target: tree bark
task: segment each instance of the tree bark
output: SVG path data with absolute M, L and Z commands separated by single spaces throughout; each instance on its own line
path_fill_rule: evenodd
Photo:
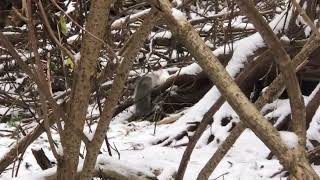
M 187 21 L 181 19 L 177 19 L 173 16 L 171 6 L 169 1 L 161 0 L 155 4 L 165 15 L 169 27 L 179 38 L 179 39 L 186 47 L 195 58 L 203 69 L 217 86 L 219 90 L 247 126 L 256 134 L 279 159 L 282 165 L 295 176 L 300 177 L 301 170 L 303 169 L 309 177 L 313 177 L 314 179 L 318 179 L 318 177 L 306 159 L 302 157 L 302 158 L 291 152 L 288 148 L 282 141 L 278 132 L 263 116 L 257 109 L 245 96 L 221 64 L 218 59 L 214 56 L 209 48 L 205 44 L 199 35 Z M 181 179 L 184 177 L 178 177 L 175 179 Z
M 68 116 L 66 120 L 62 137 L 62 143 L 64 156 L 63 157 L 64 168 L 60 169 L 57 174 L 62 179 L 75 180 L 76 176 L 79 158 L 81 139 L 76 131 L 79 130 L 83 130 L 90 96 L 91 84 L 90 82 L 96 77 L 96 70 L 97 60 L 99 56 L 100 50 L 102 47 L 105 34 L 111 5 L 111 1 L 103 0 L 96 0 L 91 2 L 90 13 L 89 13 L 86 25 L 86 31 L 84 35 L 80 52 L 81 52 L 81 58 L 75 67 L 74 77 L 70 99 L 69 107 L 67 112 Z
M 200 174 L 206 172 L 209 174 L 211 174 L 218 164 L 226 154 L 242 133 L 246 128 L 242 122 L 241 122 L 230 132 L 229 136 L 225 140 L 220 146 L 201 171 Z M 255 103 L 255 104 L 259 110 L 266 104 L 272 102 L 279 97 L 284 90 L 284 82 L 285 80 L 281 73 L 269 86 L 267 90 L 261 95 Z M 294 67 L 298 72 L 298 69 L 302 67 L 303 62 L 310 56 L 313 51 L 319 47 L 319 39 L 314 36 L 313 35 L 298 54 L 297 54 L 293 60 Z
M 277 63 L 279 64 L 281 72 L 286 80 L 285 83 L 290 100 L 290 104 L 292 113 L 292 126 L 294 131 L 297 135 L 299 139 L 299 146 L 296 147 L 296 153 L 300 154 L 301 156 L 305 156 L 305 149 L 304 149 L 306 142 L 306 135 L 305 120 L 306 112 L 303 98 L 301 93 L 299 84 L 290 58 L 281 44 L 280 41 L 274 33 L 263 17 L 259 14 L 258 10 L 254 7 L 253 3 L 248 1 L 242 0 L 238 0 L 236 1 L 240 8 L 247 16 L 252 22 L 270 49 L 271 49 Z
M 159 13 L 155 12 L 151 9 L 150 15 L 145 19 L 143 24 L 131 37 L 128 41 L 123 48 L 120 53 L 123 57 L 120 65 L 117 71 L 117 74 L 113 82 L 110 94 L 106 99 L 106 103 L 103 110 L 93 138 L 87 147 L 87 153 L 83 167 L 80 177 L 81 180 L 90 180 L 92 176 L 96 160 L 98 154 L 113 115 L 116 106 L 118 102 L 119 97 L 121 97 L 122 93 L 127 77 L 132 66 L 136 56 L 143 44 L 145 40 L 148 36 L 160 17 Z

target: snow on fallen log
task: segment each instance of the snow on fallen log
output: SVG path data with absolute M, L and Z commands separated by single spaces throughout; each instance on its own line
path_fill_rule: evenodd
M 232 56 L 229 62 L 226 67 L 226 69 L 230 75 L 234 78 L 240 71 L 244 66 L 250 56 L 254 55 L 257 50 L 266 46 L 260 34 L 257 31 L 257 33 L 237 41 L 232 45 L 219 47 L 212 52 L 217 56 L 224 54 L 233 52 Z M 167 138 L 167 142 L 173 139 L 178 132 L 181 132 L 185 130 L 190 122 L 201 121 L 203 116 L 209 109 L 218 99 L 220 97 L 220 93 L 216 86 L 213 86 L 203 97 L 200 101 L 190 108 L 184 112 L 187 112 L 173 124 L 168 130 L 167 128 L 167 133 L 161 134 L 159 138 L 158 136 L 156 141 L 162 139 Z M 277 34 L 281 31 L 283 27 L 287 28 L 288 24 L 283 17 L 285 12 L 276 16 L 269 24 L 276 34 Z M 201 67 L 196 63 L 194 63 L 181 69 L 180 74 L 193 74 L 201 71 Z M 292 15 L 289 13 L 289 17 Z M 233 47 L 233 49 L 230 48 Z
M 103 157 L 99 156 L 98 159 L 95 169 L 93 177 L 99 177 L 104 179 L 117 180 L 156 180 L 158 179 L 151 171 L 150 173 L 150 169 L 139 167 L 138 168 L 136 164 L 130 162 L 118 160 L 116 160 L 110 157 Z M 56 167 L 54 167 L 38 173 L 33 173 L 29 175 L 16 178 L 13 179 L 15 180 L 22 180 L 26 179 L 27 176 L 28 179 L 37 180 L 56 180 Z M 79 175 L 82 169 L 82 163 L 81 166 L 79 165 L 78 169 L 78 173 Z

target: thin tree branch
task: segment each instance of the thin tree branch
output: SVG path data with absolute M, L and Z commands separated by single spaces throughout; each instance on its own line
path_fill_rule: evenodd
M 81 180 L 87 180 L 91 179 L 94 167 L 99 150 L 103 142 L 104 138 L 109 126 L 111 119 L 119 98 L 122 94 L 122 89 L 123 89 L 130 69 L 140 48 L 142 47 L 145 40 L 148 36 L 160 17 L 157 12 L 154 12 L 154 10 L 151 10 L 150 14 L 144 21 L 142 25 L 131 37 L 120 52 L 123 57 L 122 61 L 117 71 L 117 74 L 113 82 L 110 94 L 107 99 L 102 113 L 95 133 L 91 143 L 87 148 L 87 153 L 81 175 Z
M 165 15 L 169 28 L 177 35 L 179 39 L 185 46 L 198 62 L 199 64 L 217 86 L 219 90 L 225 97 L 234 110 L 235 110 L 243 121 L 271 150 L 279 159 L 281 163 L 287 169 L 294 175 L 299 176 L 296 172 L 302 172 L 299 170 L 309 171 L 305 175 L 309 175 L 317 180 L 318 177 L 308 162 L 296 154 L 291 152 L 281 139 L 279 133 L 263 116 L 256 108 L 245 96 L 229 75 L 216 57 L 212 53 L 210 49 L 205 44 L 199 35 L 188 22 L 182 18 L 173 16 L 170 2 L 166 0 L 160 0 L 155 4 Z M 297 162 L 300 161 L 299 165 L 292 163 Z M 178 177 L 175 179 L 181 179 L 184 177 Z
M 204 179 L 210 176 L 219 163 L 221 161 L 228 151 L 240 136 L 245 129 L 246 128 L 243 122 L 240 122 L 230 133 L 228 137 L 224 141 L 206 164 L 198 175 L 198 179 Z M 258 99 L 255 104 L 259 110 L 266 104 L 274 101 L 281 95 L 285 88 L 284 82 L 285 80 L 281 73 L 269 86 L 266 90 Z M 312 52 L 320 46 L 320 39 L 313 35 L 298 54 L 297 54 L 293 60 L 293 64 L 297 72 L 301 67 L 303 67 L 299 65 L 304 64 L 304 63 L 309 56 L 310 56 Z

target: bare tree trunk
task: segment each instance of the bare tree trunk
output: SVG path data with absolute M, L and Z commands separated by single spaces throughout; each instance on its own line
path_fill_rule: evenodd
M 99 56 L 100 50 L 102 48 L 104 36 L 106 33 L 107 22 L 111 5 L 111 1 L 101 0 L 96 0 L 91 2 L 90 12 L 87 19 L 85 36 L 84 34 L 81 49 L 81 58 L 75 67 L 74 77 L 69 107 L 67 113 L 68 119 L 66 119 L 62 137 L 62 141 L 64 157 L 63 162 L 63 168 L 57 173 L 59 178 L 71 180 L 76 179 L 76 176 L 79 158 L 81 139 L 76 131 L 81 130 L 82 132 L 84 124 L 90 96 L 91 82 L 96 77 L 96 70 L 97 60 Z
M 93 139 L 87 147 L 87 153 L 83 167 L 83 169 L 80 175 L 80 180 L 90 180 L 92 176 L 97 157 L 98 154 L 111 120 L 119 98 L 121 97 L 122 93 L 127 77 L 135 59 L 146 38 L 147 38 L 153 28 L 156 24 L 158 19 L 161 17 L 158 13 L 151 9 L 149 16 L 145 19 L 143 24 L 131 37 L 125 45 L 121 51 L 122 58 L 120 66 L 118 67 L 117 74 L 113 82 L 110 94 L 106 100 L 106 104 L 105 105 L 95 132 Z
M 208 177 L 213 171 L 232 146 L 240 136 L 245 129 L 244 123 L 240 122 L 230 133 L 229 135 L 225 140 L 220 146 L 200 172 L 198 178 L 202 174 L 206 173 Z M 285 79 L 281 73 L 269 86 L 267 90 L 261 95 L 255 103 L 258 109 L 261 109 L 266 103 L 271 102 L 278 98 L 284 90 L 285 85 L 284 84 Z M 296 72 L 300 68 L 303 63 L 315 49 L 319 47 L 319 39 L 313 35 L 308 42 L 296 56 L 293 60 L 294 68 L 296 68 Z
M 241 0 L 237 0 L 237 3 L 241 9 L 248 17 L 250 19 L 265 41 L 274 54 L 276 62 L 279 64 L 281 72 L 286 80 L 285 82 L 290 100 L 290 104 L 292 113 L 292 125 L 295 132 L 299 138 L 299 145 L 300 146 L 296 147 L 297 153 L 301 153 L 301 156 L 305 156 L 305 152 L 304 148 L 306 143 L 305 116 L 306 112 L 304 103 L 303 98 L 301 94 L 300 87 L 291 61 L 289 56 L 281 44 L 280 41 L 274 33 L 263 17 L 262 17 L 254 6 L 252 2 Z
M 178 35 L 180 41 L 184 44 L 213 82 L 215 83 L 219 90 L 224 96 L 246 125 L 258 136 L 279 159 L 281 163 L 288 170 L 296 177 L 302 177 L 301 172 L 311 178 L 318 179 L 318 177 L 306 159 L 297 155 L 297 154 L 291 152 L 288 148 L 282 141 L 278 132 L 263 116 L 257 109 L 245 96 L 229 75 L 216 57 L 212 53 L 210 49 L 205 44 L 198 34 L 188 22 L 178 17 L 173 16 L 172 9 L 169 1 L 162 0 L 164 1 L 157 1 L 156 6 L 164 12 L 167 23 L 172 31 Z M 184 177 L 178 177 L 175 179 L 181 179 Z
M 185 172 L 188 163 L 190 159 L 191 154 L 196 144 L 205 130 L 207 126 L 211 120 L 214 114 L 218 111 L 225 101 L 225 99 L 221 96 L 220 96 L 204 116 L 196 131 L 193 135 L 189 142 L 187 147 L 180 162 L 179 168 L 177 174 L 177 176 L 183 176 Z M 266 72 L 261 69 L 266 69 L 266 71 L 271 63 L 272 63 L 271 54 L 270 50 L 266 50 L 255 60 L 247 66 L 245 68 L 237 77 L 235 80 L 236 84 L 240 84 L 241 89 L 245 88 L 247 86 L 251 84 L 246 82 L 253 82 L 262 77 L 258 75 L 266 74 L 264 73 Z

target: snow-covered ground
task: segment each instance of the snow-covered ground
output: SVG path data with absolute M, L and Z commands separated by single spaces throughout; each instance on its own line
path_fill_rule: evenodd
M 111 125 L 108 135 L 110 143 L 115 144 L 120 153 L 120 160 L 123 164 L 146 171 L 151 172 L 157 170 L 161 173 L 158 179 L 172 179 L 172 176 L 179 166 L 180 160 L 186 147 L 165 147 L 158 145 L 151 145 L 158 135 L 166 131 L 170 125 L 161 125 L 157 127 L 156 135 L 153 134 L 154 130 L 154 125 L 150 122 L 136 122 L 128 123 L 124 121 L 117 121 L 117 118 Z M 252 131 L 246 130 L 242 135 L 211 176 L 210 179 L 243 179 L 247 180 L 252 179 L 267 179 L 275 173 L 281 170 L 281 166 L 277 160 L 266 160 L 269 151 L 263 143 L 256 137 Z M 34 158 L 31 152 L 31 148 L 36 149 L 43 148 L 50 160 L 55 161 L 49 149 L 45 133 L 40 138 L 29 147 L 23 157 L 18 176 L 21 179 L 28 179 L 41 171 Z M 196 148 L 192 156 L 185 175 L 185 179 L 191 180 L 196 179 L 198 173 L 216 149 L 218 145 L 209 145 Z M 0 149 L 1 157 L 15 141 L 8 138 L 1 138 Z M 11 170 L 7 170 L 0 178 L 3 179 L 10 179 L 11 175 Z M 109 156 L 104 143 L 102 150 L 103 154 L 99 155 L 107 158 Z M 0 129 L 8 128 L 7 125 L 1 124 Z M 113 152 L 114 159 L 118 159 L 117 153 Z M 278 176 L 273 179 L 279 179 Z
M 99 162 L 107 161 L 113 163 L 115 167 L 123 165 L 131 168 L 135 170 L 147 173 L 157 173 L 159 180 L 167 180 L 172 179 L 179 166 L 180 160 L 185 149 L 185 146 L 174 147 L 174 144 L 169 147 L 165 147 L 160 145 L 153 145 L 153 143 L 165 134 L 180 126 L 184 123 L 180 123 L 160 125 L 156 127 L 156 134 L 154 134 L 154 124 L 148 121 L 134 122 L 128 122 L 124 120 L 130 114 L 130 110 L 119 115 L 112 121 L 108 134 L 109 141 L 111 145 L 116 147 L 120 154 L 120 161 L 117 153 L 113 150 L 113 158 L 109 157 L 105 143 L 104 143 L 99 156 Z M 283 179 L 281 173 L 271 178 L 276 173 L 280 172 L 282 168 L 277 159 L 267 160 L 266 158 L 270 152 L 266 146 L 259 140 L 251 130 L 247 129 L 240 137 L 210 177 L 210 179 L 223 179 L 228 180 L 241 179 L 245 180 L 268 179 Z M 55 161 L 48 144 L 46 135 L 42 134 L 25 152 L 18 174 L 19 179 L 35 179 L 43 173 L 41 169 L 36 162 L 32 154 L 31 149 L 38 149 L 43 148 L 46 154 L 51 161 Z M 185 180 L 195 180 L 201 169 L 218 147 L 218 143 L 215 141 L 207 145 L 200 141 L 196 147 L 192 155 L 186 171 Z M 1 158 L 16 141 L 11 138 L 1 137 L 0 146 L 0 156 Z M 9 169 L 0 176 L 0 179 L 11 179 L 12 169 Z M 5 134 L 2 130 L 14 130 L 13 127 L 7 124 L 0 124 L 0 133 Z M 312 125 L 308 132 L 309 138 L 313 139 L 311 135 L 315 135 L 317 125 Z M 311 124 L 317 124 L 320 116 L 316 115 Z M 87 127 L 85 131 L 88 137 L 92 136 Z M 58 140 L 58 135 L 53 132 L 54 139 Z M 319 167 L 315 167 L 318 172 L 320 171 Z M 95 125 L 90 128 L 94 131 Z M 218 130 L 218 126 L 210 130 L 214 129 Z M 55 171 L 51 169 L 48 173 Z M 227 137 L 227 132 L 223 134 Z
M 160 179 L 170 179 L 170 175 L 178 168 L 185 147 L 164 147 L 157 145 L 153 146 L 149 143 L 156 139 L 153 133 L 153 125 L 145 122 L 135 123 L 130 129 L 135 131 L 129 132 L 130 137 L 123 135 L 127 133 L 123 130 L 128 128 L 128 125 L 123 124 L 114 125 L 119 127 L 121 126 L 124 128 L 115 128 L 110 132 L 112 141 L 119 145 L 118 147 L 121 152 L 121 159 L 141 165 L 162 169 L 163 171 Z M 222 179 L 265 179 L 269 177 L 274 173 L 280 170 L 281 166 L 277 160 L 266 160 L 269 151 L 266 147 L 250 130 L 246 130 L 244 134 L 240 138 L 232 149 L 220 164 L 212 175 L 210 179 L 215 179 L 219 177 Z M 210 145 L 199 148 L 196 148 L 192 155 L 184 178 L 190 180 L 196 179 L 198 173 L 217 148 L 217 146 Z M 168 125 L 157 127 L 157 134 L 166 131 Z M 138 150 L 133 150 L 135 146 Z

